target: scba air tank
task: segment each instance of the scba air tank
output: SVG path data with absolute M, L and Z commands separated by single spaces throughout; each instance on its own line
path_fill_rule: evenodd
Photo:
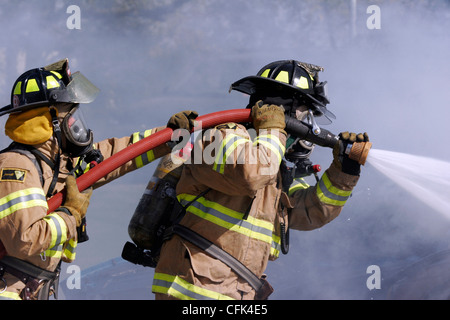
M 165 231 L 161 229 L 170 217 L 173 205 L 176 200 L 176 187 L 181 175 L 184 163 L 190 153 L 191 146 L 187 145 L 180 153 L 174 153 L 164 156 L 160 161 L 141 198 L 136 208 L 128 227 L 128 232 L 131 239 L 139 248 L 144 249 L 152 250 L 158 246 L 161 232 Z

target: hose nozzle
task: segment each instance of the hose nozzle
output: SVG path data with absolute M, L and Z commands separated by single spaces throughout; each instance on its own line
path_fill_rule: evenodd
M 348 157 L 353 160 L 357 161 L 359 164 L 364 165 L 366 161 L 367 157 L 372 146 L 372 142 L 356 142 L 348 145 L 346 150 L 345 153 L 348 154 Z

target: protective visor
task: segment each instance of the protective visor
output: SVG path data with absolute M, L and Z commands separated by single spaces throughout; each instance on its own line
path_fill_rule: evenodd
M 314 87 L 314 95 L 306 94 L 307 97 L 311 100 L 313 108 L 314 114 L 318 123 L 321 124 L 328 124 L 332 123 L 332 119 L 336 119 L 336 116 L 330 111 L 326 107 L 330 102 L 328 95 L 328 88 L 327 81 L 321 82 Z
M 89 145 L 92 141 L 93 137 L 93 133 L 88 127 L 82 112 L 80 108 L 76 105 L 64 118 L 62 124 L 62 129 L 67 139 L 72 143 L 77 146 L 85 146 Z
M 72 79 L 69 83 L 64 89 L 52 91 L 52 95 L 49 99 L 54 99 L 55 102 L 82 103 L 90 103 L 95 100 L 100 90 L 94 85 L 83 75 L 79 72 L 75 72 L 72 76 Z

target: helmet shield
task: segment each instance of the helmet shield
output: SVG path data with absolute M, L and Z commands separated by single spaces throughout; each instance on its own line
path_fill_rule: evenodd
M 89 103 L 93 102 L 99 93 L 99 89 L 88 80 L 84 75 L 79 72 L 76 72 L 72 75 L 72 79 L 63 91 L 65 91 L 62 95 L 63 100 L 57 100 L 57 102 L 82 103 Z

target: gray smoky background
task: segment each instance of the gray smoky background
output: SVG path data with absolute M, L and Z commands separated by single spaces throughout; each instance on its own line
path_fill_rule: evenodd
M 80 71 L 102 90 L 96 101 L 82 107 L 97 141 L 112 137 L 128 136 L 134 132 L 165 125 L 171 114 L 191 108 L 202 114 L 247 106 L 248 97 L 237 92 L 227 93 L 231 83 L 243 77 L 255 74 L 264 65 L 275 60 L 294 59 L 319 65 L 325 68 L 319 79 L 329 82 L 331 103 L 329 108 L 338 118 L 325 128 L 337 134 L 342 131 L 368 132 L 374 148 L 430 157 L 445 161 L 449 160 L 450 78 L 450 1 L 280 0 L 231 1 L 227 0 L 94 0 L 76 1 L 0 0 L 0 98 L 4 105 L 9 104 L 12 85 L 21 72 L 69 57 L 72 72 Z M 317 299 L 450 299 L 450 245 L 449 220 L 410 195 L 368 164 L 363 168 L 360 181 L 340 216 L 336 220 L 320 229 L 306 232 L 290 231 L 290 253 L 269 264 L 267 271 L 269 281 L 276 290 L 270 298 L 284 300 Z M 89 241 L 78 245 L 76 265 L 81 271 L 81 286 L 69 285 L 75 275 L 64 264 L 60 283 L 61 299 L 153 299 L 151 288 L 153 269 L 136 266 L 119 258 L 123 245 L 128 240 L 127 225 L 156 166 L 154 162 L 95 191 L 87 214 Z M 316 147 L 311 159 L 325 170 L 332 161 L 331 149 Z M 382 287 L 369 289 L 370 266 L 379 266 Z M 367 8 L 372 5 L 379 7 L 379 29 L 369 29 L 373 13 Z M 79 7 L 79 29 L 68 28 L 75 12 L 67 10 L 72 4 Z M 11 143 L 5 135 L 0 135 L 1 148 Z M 4 116 L 0 120 L 2 127 L 6 120 Z

